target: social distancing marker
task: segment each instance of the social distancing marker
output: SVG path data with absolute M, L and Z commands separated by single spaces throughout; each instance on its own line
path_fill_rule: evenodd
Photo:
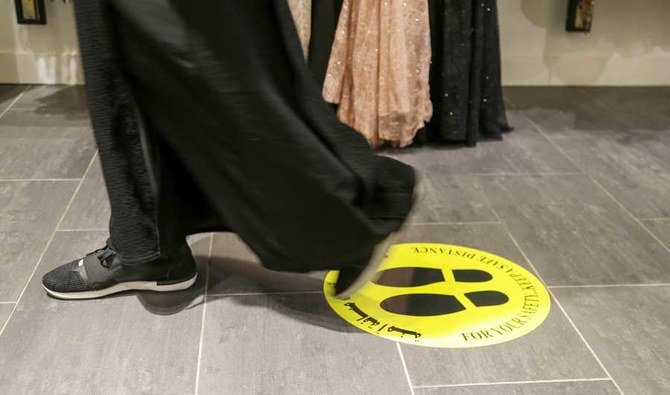
M 483 251 L 455 245 L 418 243 L 394 245 L 380 268 L 380 277 L 349 299 L 343 300 L 334 297 L 334 286 L 339 273 L 332 270 L 325 279 L 324 290 L 328 303 L 338 315 L 363 331 L 392 340 L 421 346 L 447 348 L 464 348 L 485 346 L 502 343 L 524 336 L 539 327 L 550 312 L 550 298 L 545 287 L 534 275 L 521 266 L 501 257 Z

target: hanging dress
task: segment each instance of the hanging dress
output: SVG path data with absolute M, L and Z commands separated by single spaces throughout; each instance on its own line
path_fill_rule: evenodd
M 324 98 L 328 101 L 339 105 L 338 114 L 340 120 L 362 133 L 375 148 L 387 142 L 395 146 L 403 147 L 411 144 L 417 131 L 432 117 L 432 106 L 430 98 L 429 76 L 431 51 L 428 3 L 424 0 L 367 0 L 363 1 L 345 0 L 341 12 L 323 90 Z
M 309 50 L 312 25 L 312 0 L 288 0 L 289 7 L 299 36 L 304 56 L 307 59 L 309 55 Z
M 501 83 L 501 62 L 497 0 L 429 0 L 432 38 L 433 59 L 431 69 L 431 83 L 434 115 L 424 134 L 416 139 L 437 142 L 463 142 L 471 146 L 485 138 L 501 139 L 504 133 L 510 131 L 506 116 Z

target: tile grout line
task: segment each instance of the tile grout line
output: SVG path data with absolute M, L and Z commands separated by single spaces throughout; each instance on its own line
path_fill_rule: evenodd
M 0 301 L 0 304 L 15 304 L 18 302 L 12 301 Z
M 412 384 L 411 380 L 403 353 L 401 348 L 400 343 L 396 342 L 396 344 L 399 355 L 404 371 L 405 375 L 410 391 L 411 395 L 415 395 L 414 387 Z
M 486 195 L 485 196 L 485 201 L 486 201 L 498 220 L 502 222 L 502 226 L 518 250 L 524 258 L 538 278 L 544 285 L 547 289 L 548 292 L 554 300 L 561 311 L 598 363 L 605 373 L 615 386 L 619 392 L 623 395 L 623 392 L 611 375 L 595 352 L 575 324 L 556 296 L 548 286 L 537 269 L 527 255 L 511 232 L 506 222 L 504 222 L 495 208 Z M 474 180 L 478 183 L 479 183 L 479 180 Z
M 670 221 L 670 217 L 652 217 L 650 218 L 637 218 L 641 221 Z
M 199 341 L 198 356 L 196 371 L 195 387 L 194 394 L 197 395 L 199 392 L 200 375 L 202 355 L 203 346 L 207 304 L 209 283 L 209 279 L 211 259 L 212 255 L 214 234 L 212 232 L 210 235 L 208 256 L 206 268 L 205 291 L 203 297 L 203 309 L 201 319 L 201 329 Z
M 624 393 L 618 383 L 613 378 L 605 366 L 567 312 L 564 308 L 551 288 L 546 289 L 551 296 L 568 321 L 572 326 L 598 363 L 617 389 L 619 393 L 623 395 Z M 523 115 L 526 120 L 552 145 L 570 161 L 578 170 L 583 171 L 571 157 L 566 154 L 564 150 L 553 141 L 548 136 L 537 124 L 528 117 Z M 541 281 L 546 285 L 541 276 L 516 239 L 512 234 L 507 225 L 505 224 L 504 228 L 506 229 L 508 234 L 512 239 L 514 243 L 532 268 L 537 274 Z M 595 183 L 592 177 L 584 171 L 584 176 Z
M 596 360 L 604 372 L 612 382 L 617 389 L 622 395 L 624 394 L 617 382 L 613 378 L 603 363 L 576 325 L 562 305 L 557 297 L 552 291 L 552 289 L 547 287 L 547 290 L 563 314 L 587 348 Z M 515 245 L 541 281 L 546 287 L 546 283 L 542 278 L 539 272 L 520 245 L 505 223 L 504 227 Z
M 636 217 L 621 203 L 607 190 L 596 180 L 588 176 L 588 178 L 592 180 L 604 193 L 608 196 L 625 212 L 638 223 L 639 226 L 641 227 L 667 251 L 670 253 L 670 246 L 667 245 L 655 234 L 639 219 Z
M 109 231 L 109 228 L 84 228 L 80 229 L 58 229 L 59 232 L 100 232 Z
M 434 222 L 408 223 L 408 225 L 417 226 L 443 226 L 445 225 L 450 226 L 485 225 L 502 225 L 502 222 L 490 221 L 483 221 L 479 222 L 476 221 L 472 222 Z
M 53 231 L 37 261 L 20 294 L 9 316 L 0 330 L 0 337 L 9 323 L 21 300 L 25 292 L 37 269 L 42 262 L 46 253 L 58 231 L 58 229 L 63 221 L 83 183 L 83 180 L 90 170 L 94 162 L 97 152 L 96 151 L 89 163 L 84 174 L 79 183 L 74 191 L 59 220 L 55 226 Z
M 572 379 L 539 380 L 529 381 L 492 382 L 490 383 L 471 383 L 457 384 L 435 385 L 424 385 L 416 386 L 413 388 L 419 389 L 442 388 L 474 387 L 485 386 L 499 386 L 508 385 L 531 384 L 563 383 L 586 382 L 593 382 L 612 381 L 611 378 L 603 378 Z
M 76 198 L 82 186 L 90 171 L 98 156 L 99 152 L 97 148 L 89 164 L 79 183 L 70 203 L 68 205 L 63 217 L 59 222 L 56 231 L 60 231 L 60 227 L 64 219 L 69 213 L 72 204 Z
M 548 286 L 542 278 L 541 274 L 533 264 L 520 245 L 512 234 L 506 222 L 504 222 L 497 211 L 493 206 L 489 199 L 485 195 L 485 200 L 496 217 L 501 223 L 503 228 L 512 241 L 516 248 L 522 255 L 529 265 L 534 273 L 546 288 L 548 288 Z
M 464 176 L 481 177 L 521 177 L 544 176 L 560 176 L 579 175 L 583 175 L 583 172 L 537 172 L 535 173 L 477 173 L 463 174 Z
M 25 179 L 4 179 L 0 178 L 0 182 L 61 182 L 66 181 L 70 182 L 75 181 L 79 181 L 83 179 L 81 178 L 47 178 Z
M 232 297 L 255 296 L 261 296 L 284 295 L 301 295 L 318 294 L 322 294 L 323 291 L 289 291 L 285 292 L 270 292 L 264 293 L 260 292 L 252 293 L 232 293 L 228 294 L 222 293 L 208 293 L 207 297 Z
M 17 96 L 8 106 L 1 114 L 0 112 L 0 118 L 1 118 L 18 102 L 30 85 L 29 85 L 25 87 L 24 87 L 22 91 Z
M 566 289 L 599 288 L 615 288 L 619 287 L 623 288 L 634 287 L 666 287 L 670 286 L 670 283 L 643 283 L 639 284 L 606 284 L 584 285 L 563 285 L 549 286 L 546 288 L 553 289 Z
M 621 209 L 626 213 L 643 229 L 667 251 L 670 253 L 670 246 L 667 245 L 637 218 L 600 183 L 578 165 L 556 142 L 549 138 L 549 137 L 540 126 L 528 117 L 523 115 L 539 133 L 551 144 L 558 150 L 578 169 L 606 195 Z
M 587 341 L 572 319 L 562 305 L 557 297 L 550 288 L 548 291 L 555 301 L 560 310 L 561 310 L 566 318 L 573 327 L 583 342 L 587 347 L 601 367 L 606 374 L 612 382 L 620 394 L 624 395 L 624 393 L 619 385 L 613 378 L 601 360 Z

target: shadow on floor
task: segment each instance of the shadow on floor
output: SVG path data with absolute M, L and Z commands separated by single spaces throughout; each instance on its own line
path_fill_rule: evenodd
M 276 272 L 264 268 L 256 262 L 232 258 L 214 257 L 211 262 L 209 290 L 221 298 L 233 297 L 234 302 L 244 305 L 268 308 L 296 320 L 312 325 L 340 332 L 358 332 L 358 330 L 344 321 L 331 310 L 321 292 L 323 285 L 323 274 L 300 274 Z M 205 278 L 207 257 L 195 256 L 198 263 L 199 278 L 194 286 L 184 291 L 167 293 L 143 292 L 114 296 L 121 297 L 135 296 L 146 310 L 157 315 L 170 315 L 199 306 L 204 302 Z M 213 298 L 208 303 L 216 303 L 217 299 Z M 236 296 L 225 296 L 232 293 Z
M 270 309 L 296 320 L 312 325 L 340 332 L 357 332 L 357 329 L 348 324 L 339 317 L 330 309 L 322 292 L 325 274 L 321 273 L 300 274 L 279 272 L 265 269 L 257 262 L 240 259 L 221 257 L 212 257 L 210 268 L 210 292 L 218 295 L 235 294 L 234 302 L 242 305 L 262 307 Z M 208 303 L 216 303 L 216 299 L 210 299 Z M 245 293 L 251 295 L 243 297 L 238 296 Z
M 266 296 L 258 297 L 238 297 L 234 299 L 235 303 L 246 306 L 252 307 L 252 306 L 268 308 L 292 319 L 310 325 L 320 327 L 338 332 L 349 333 L 364 333 L 346 322 L 332 311 L 328 305 L 323 294 L 304 294 L 300 295 L 272 294 Z
M 59 89 L 52 93 L 36 99 L 36 107 L 34 112 L 38 114 L 55 115 L 64 115 L 67 120 L 81 120 L 86 119 L 90 116 L 87 110 L 87 102 L 85 90 L 82 86 L 67 86 Z
M 508 101 L 507 109 L 509 113 L 521 113 L 541 125 L 550 135 L 553 131 L 545 129 L 553 127 L 578 132 L 579 136 L 626 135 L 642 138 L 654 139 L 657 131 L 667 131 L 670 118 L 670 90 L 659 88 L 633 87 L 621 88 L 595 87 L 544 87 L 540 88 L 514 87 L 505 87 L 505 96 Z

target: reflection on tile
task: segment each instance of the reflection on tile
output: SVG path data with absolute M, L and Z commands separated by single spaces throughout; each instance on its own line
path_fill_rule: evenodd
M 85 119 L 69 119 L 63 114 L 37 114 L 30 110 L 9 110 L 0 120 L 0 179 L 69 178 L 78 178 L 82 177 L 96 150 L 89 121 Z
M 558 144 L 561 148 L 578 166 L 604 186 L 610 193 L 638 218 L 670 217 L 670 203 L 667 197 L 670 193 L 670 157 L 666 154 L 670 149 L 670 101 L 661 90 L 653 88 L 600 88 L 586 89 L 578 88 L 568 89 L 546 88 L 539 89 L 511 88 L 508 92 L 514 103 L 512 113 L 528 117 Z
M 194 291 L 182 291 L 188 293 L 165 294 L 165 299 L 146 293 L 129 293 L 104 299 L 85 301 L 64 301 L 48 298 L 40 283 L 43 274 L 54 267 L 98 248 L 107 236 L 106 232 L 58 232 L 0 340 L 0 393 L 66 393 L 80 394 L 103 393 L 165 393 L 186 394 L 194 391 L 203 302 L 197 299 L 203 291 L 205 276 L 201 276 Z
M 421 172 L 428 175 L 451 174 L 513 174 L 578 172 L 575 166 L 548 141 L 542 136 L 527 122 L 521 119 L 514 121 L 515 130 L 505 136 L 503 141 L 482 141 L 475 147 L 439 147 L 429 146 L 412 148 L 388 152 L 389 156 L 414 166 Z
M 22 85 L 14 85 L 0 84 L 0 114 L 2 114 L 16 98 L 26 87 Z
M 263 295 L 208 298 L 205 323 L 199 387 L 201 394 L 242 394 L 261 393 L 284 394 L 406 394 L 410 393 L 396 345 L 392 342 L 359 332 L 334 314 L 327 305 L 322 295 L 301 294 L 297 295 Z
M 412 381 L 414 385 L 435 385 L 549 379 L 580 378 L 599 378 L 604 376 L 597 363 L 559 310 L 554 307 L 548 318 L 540 327 L 530 334 L 515 341 L 495 346 L 476 349 L 434 349 L 402 345 L 403 350 Z M 522 255 L 504 229 L 503 225 L 422 225 L 411 227 L 401 242 L 425 242 L 461 245 L 486 251 L 506 258 L 530 270 Z M 445 365 L 453 368 L 445 369 Z
M 480 348 L 462 349 L 436 349 L 405 345 L 401 345 L 413 385 L 426 386 L 517 381 L 596 378 L 606 377 L 595 359 L 559 309 L 553 307 L 549 316 L 539 328 L 524 337 L 502 344 Z
M 78 181 L 38 182 L 0 182 L 0 273 L 0 301 L 16 301 L 20 294 L 66 207 L 77 185 Z
M 667 336 L 670 331 L 670 315 L 667 308 L 670 297 L 670 287 L 623 287 L 560 289 L 554 290 L 556 296 L 624 393 L 631 394 L 661 394 L 670 393 L 670 341 Z
M 419 203 L 416 214 L 413 220 L 417 223 L 473 222 L 493 222 L 497 220 L 494 213 L 487 204 L 480 186 L 472 176 L 449 175 L 440 173 L 429 173 L 424 175 L 424 195 Z
M 565 109 L 574 107 L 577 110 L 585 112 L 592 108 L 597 102 L 596 98 L 588 94 L 586 90 L 582 87 L 525 87 L 509 86 L 504 88 L 504 95 L 507 100 L 509 110 L 525 109 L 535 107 Z M 575 105 L 580 103 L 584 100 L 587 106 Z
M 666 99 L 660 88 L 651 90 L 657 94 L 641 94 L 619 89 L 614 90 L 621 93 L 609 93 L 607 88 L 586 89 L 582 88 L 508 88 L 505 93 L 512 97 L 513 105 L 509 107 L 510 113 L 526 117 L 531 120 L 545 133 L 559 144 L 572 143 L 572 145 L 589 147 L 598 143 L 611 145 L 602 149 L 634 150 L 646 146 L 655 141 L 667 145 L 670 119 L 670 99 Z M 666 111 L 653 110 L 648 99 L 653 96 L 657 103 L 665 102 Z M 588 156 L 584 158 L 578 153 L 570 156 L 574 159 L 586 159 L 583 169 L 588 172 L 589 168 Z M 628 161 L 627 165 L 635 165 L 636 161 Z M 656 161 L 657 154 L 650 159 Z M 572 147 L 568 144 L 563 149 Z M 608 153 L 601 151 L 601 156 Z
M 212 258 L 210 266 L 210 279 L 208 293 L 213 294 L 264 293 L 273 292 L 322 292 L 324 273 L 299 274 L 278 272 L 263 268 L 255 255 L 236 235 L 227 233 L 225 234 L 215 234 L 212 252 Z
M 657 220 L 648 220 L 642 221 L 643 224 L 668 247 L 670 247 L 670 217 L 669 219 Z
M 665 263 L 670 262 L 670 253 L 665 249 L 634 220 L 599 188 L 584 176 L 543 176 L 539 177 L 483 177 L 478 180 L 485 188 L 487 195 L 493 206 L 548 285 L 587 285 L 598 284 L 670 282 L 670 274 Z
M 85 112 L 87 105 L 85 88 L 82 86 L 34 86 L 27 89 L 16 104 L 14 108 L 19 109 L 27 109 L 36 110 L 36 112 L 41 114 L 60 113 L 75 113 L 77 114 Z
M 655 115 L 670 114 L 670 98 L 667 88 L 655 87 L 585 87 L 583 90 L 598 100 L 602 106 L 606 107 L 615 112 L 622 113 L 629 116 L 635 116 L 630 119 L 636 121 L 643 117 L 647 119 Z
M 0 330 L 2 329 L 6 321 L 9 317 L 14 307 L 14 303 L 0 303 Z
M 513 384 L 499 385 L 472 386 L 417 389 L 415 391 L 415 395 L 539 395 L 583 395 L 587 394 L 592 395 L 615 395 L 619 393 L 615 386 L 610 380 L 605 381 L 593 381 L 546 383 Z
M 597 181 L 637 218 L 670 217 L 670 156 L 666 153 L 670 152 L 670 121 L 666 132 L 643 130 L 620 132 L 613 132 L 606 137 L 595 139 L 573 138 L 556 140 L 557 144 L 587 173 Z M 667 138 L 661 138 L 664 133 Z
M 625 119 L 601 105 L 599 100 L 582 88 L 565 88 L 549 87 L 539 88 L 507 87 L 504 94 L 511 102 L 507 109 L 511 116 L 528 118 L 545 133 L 551 137 L 569 137 L 602 136 L 613 130 L 623 129 Z
M 61 225 L 61 229 L 104 229 L 108 227 L 110 215 L 110 207 L 99 158 L 96 159 L 89 172 L 86 176 L 69 210 Z
M 515 117 L 526 118 L 532 122 L 534 127 L 538 127 L 550 137 L 559 137 L 563 136 L 582 137 L 588 135 L 599 136 L 603 134 L 603 130 L 609 130 L 613 127 L 621 127 L 620 119 L 612 117 L 610 113 L 600 105 L 597 99 L 587 93 L 581 88 L 559 88 L 551 87 L 532 89 L 515 87 L 505 88 L 505 94 L 512 104 L 508 108 L 508 112 Z
M 549 316 L 541 326 L 529 334 L 516 340 L 493 346 L 465 349 L 447 349 L 429 348 L 407 345 L 401 345 L 413 386 L 429 386 L 517 381 L 565 379 L 600 378 L 605 377 L 597 362 L 559 309 L 553 307 Z

